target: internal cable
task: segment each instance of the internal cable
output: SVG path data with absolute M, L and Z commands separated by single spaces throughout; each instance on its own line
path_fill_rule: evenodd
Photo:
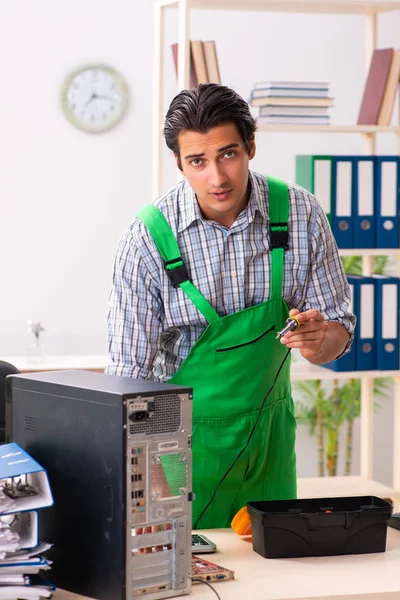
M 218 600 L 221 600 L 221 598 L 218 593 L 215 589 L 210 583 L 199 578 L 192 578 L 192 581 L 194 581 L 206 584 L 208 586 L 212 589 L 216 596 L 217 596 Z
M 197 526 L 210 506 L 214 499 L 219 488 L 228 475 L 234 467 L 247 448 L 252 438 L 261 416 L 262 411 L 264 407 L 266 400 L 269 395 L 274 387 L 278 377 L 290 353 L 291 349 L 289 348 L 278 370 L 271 387 L 268 391 L 264 397 L 255 422 L 245 445 L 236 457 L 232 464 L 223 476 L 217 485 L 210 500 L 205 507 L 196 521 L 193 529 L 197 529 Z

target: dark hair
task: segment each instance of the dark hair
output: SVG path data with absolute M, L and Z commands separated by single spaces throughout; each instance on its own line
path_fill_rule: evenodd
M 189 90 L 183 90 L 171 102 L 164 122 L 164 133 L 166 144 L 178 157 L 178 167 L 182 168 L 179 152 L 179 145 L 178 140 L 179 134 L 185 131 L 195 131 L 201 133 L 206 133 L 213 127 L 229 122 L 235 124 L 249 154 L 250 150 L 250 143 L 254 138 L 256 123 L 250 112 L 249 106 L 245 100 L 229 87 L 212 83 L 200 84 Z

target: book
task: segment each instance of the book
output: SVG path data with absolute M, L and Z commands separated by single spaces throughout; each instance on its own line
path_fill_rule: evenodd
M 205 41 L 203 43 L 205 59 L 207 71 L 208 78 L 208 82 L 212 83 L 221 84 L 220 74 L 217 55 L 216 50 L 216 45 L 215 41 Z
M 387 81 L 381 106 L 378 118 L 377 124 L 381 126 L 389 126 L 391 122 L 395 100 L 400 78 L 400 50 L 394 50 L 393 56 Z
M 374 197 L 374 213 L 376 217 L 376 234 L 375 247 L 380 248 L 399 248 L 400 242 L 399 234 L 400 228 L 400 157 L 393 155 L 377 155 L 375 158 L 375 167 L 374 180 L 375 184 Z
M 328 88 L 319 90 L 315 89 L 303 89 L 275 88 L 263 89 L 253 89 L 251 93 L 252 97 L 298 97 L 328 97 Z
M 399 370 L 399 332 L 400 293 L 400 278 L 387 275 L 382 275 L 374 273 L 372 277 L 375 283 L 375 294 L 376 326 L 376 369 L 381 370 Z
M 368 74 L 364 90 L 361 104 L 357 124 L 360 125 L 377 125 L 380 112 L 393 56 L 393 48 L 387 48 L 374 50 L 372 57 Z
M 28 511 L 53 505 L 53 499 L 46 471 L 23 449 L 15 442 L 1 445 L 0 458 L 0 510 L 2 515 L 7 514 Z
M 193 59 L 192 50 L 190 46 L 190 71 L 189 82 L 190 88 L 196 87 L 197 83 L 196 76 Z M 174 42 L 171 46 L 176 75 L 178 76 L 178 44 Z
M 196 76 L 196 80 L 197 84 L 204 83 L 208 83 L 208 77 L 206 65 L 204 49 L 203 42 L 199 40 L 191 41 L 190 40 L 190 44 L 193 57 L 194 68 Z
M 328 89 L 328 82 L 306 82 L 284 81 L 269 81 L 267 82 L 261 81 L 255 83 L 254 86 L 255 89 L 268 89 L 272 87 L 280 88 L 299 89 Z
M 253 106 L 299 106 L 331 106 L 333 103 L 333 98 L 316 98 L 282 97 L 278 98 L 274 97 L 265 96 L 258 98 L 251 98 L 249 103 Z
M 11 600 L 18 598 L 22 600 L 38 600 L 42 597 L 50 597 L 55 590 L 55 586 L 39 578 L 32 577 L 42 570 L 49 571 L 52 563 L 40 554 L 51 548 L 51 544 L 44 542 L 39 543 L 38 513 L 35 509 L 52 506 L 53 499 L 46 472 L 25 450 L 15 443 L 1 445 L 0 460 L 0 598 Z
M 268 124 L 277 124 L 312 125 L 330 125 L 330 118 L 323 116 L 301 116 L 291 115 L 284 116 L 278 115 L 276 116 L 262 116 L 257 118 L 257 122 Z
M 331 155 L 296 155 L 296 174 L 295 182 L 313 194 L 314 194 L 321 205 L 327 217 L 330 224 L 332 223 L 332 161 L 333 159 Z
M 287 116 L 285 115 L 293 116 L 291 115 L 300 116 L 329 116 L 329 107 L 321 106 L 323 107 L 315 106 L 282 106 L 279 105 L 275 106 L 260 106 L 260 116 Z

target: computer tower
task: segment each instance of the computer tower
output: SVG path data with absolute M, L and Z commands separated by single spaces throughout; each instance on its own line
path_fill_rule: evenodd
M 54 561 L 48 576 L 58 587 L 99 600 L 125 600 L 137 597 L 152 600 L 187 594 L 191 587 L 191 502 L 192 498 L 191 435 L 192 388 L 81 371 L 60 371 L 11 376 L 6 379 L 6 418 L 7 440 L 16 442 L 28 452 L 47 470 L 55 506 L 40 511 L 40 536 L 55 545 L 45 556 Z

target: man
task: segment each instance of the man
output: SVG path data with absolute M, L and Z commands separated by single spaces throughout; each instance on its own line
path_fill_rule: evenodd
M 123 235 L 117 251 L 109 310 L 110 374 L 166 381 L 193 387 L 193 490 L 196 498 L 193 505 L 194 527 L 228 527 L 233 516 L 248 501 L 287 498 L 296 496 L 295 433 L 288 354 L 291 348 L 298 348 L 304 358 L 315 364 L 323 364 L 340 356 L 351 343 L 356 318 L 349 311 L 349 289 L 327 219 L 316 199 L 304 189 L 249 171 L 249 161 L 255 156 L 255 124 L 246 102 L 231 89 L 214 84 L 201 84 L 174 97 L 166 116 L 164 132 L 166 141 L 185 179 L 139 212 Z M 289 315 L 296 315 L 302 325 L 279 340 L 275 337 Z

